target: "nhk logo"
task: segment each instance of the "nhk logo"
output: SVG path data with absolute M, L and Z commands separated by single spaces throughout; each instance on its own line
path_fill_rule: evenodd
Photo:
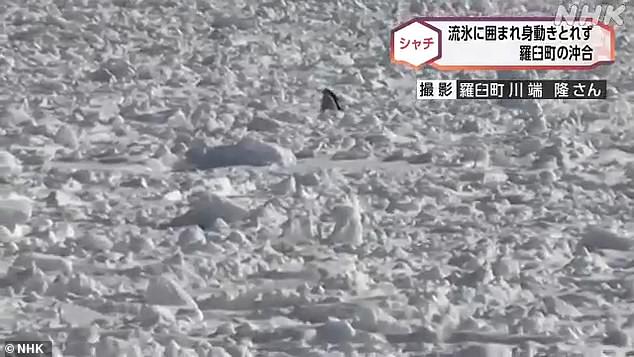
M 563 23 L 570 24 L 587 22 L 588 18 L 608 25 L 613 24 L 621 27 L 624 23 L 622 15 L 624 14 L 627 8 L 625 4 L 631 0 L 625 0 L 620 5 L 602 4 L 597 5 L 581 4 L 559 5 L 555 17 L 555 24 L 559 25 Z

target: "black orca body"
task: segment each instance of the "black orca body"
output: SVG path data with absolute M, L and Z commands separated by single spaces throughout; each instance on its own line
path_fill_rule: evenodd
M 324 112 L 326 110 L 333 110 L 342 111 L 342 109 L 339 103 L 339 101 L 336 95 L 329 89 L 326 88 L 322 90 L 321 112 Z

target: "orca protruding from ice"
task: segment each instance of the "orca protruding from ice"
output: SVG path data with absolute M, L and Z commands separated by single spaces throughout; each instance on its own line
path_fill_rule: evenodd
M 326 88 L 322 90 L 322 91 L 321 112 L 323 112 L 327 110 L 336 110 L 341 111 L 342 109 L 339 103 L 337 96 L 329 89 Z

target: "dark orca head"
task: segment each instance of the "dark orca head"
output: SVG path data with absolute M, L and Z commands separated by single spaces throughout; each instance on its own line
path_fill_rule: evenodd
M 322 94 L 321 109 L 322 112 L 326 110 L 336 110 L 341 111 L 342 109 L 339 103 L 339 101 L 336 95 L 330 89 L 326 88 L 322 90 Z

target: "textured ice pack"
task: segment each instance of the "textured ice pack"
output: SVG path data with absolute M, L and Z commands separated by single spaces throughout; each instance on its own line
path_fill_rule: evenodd
M 296 158 L 293 152 L 276 144 L 265 142 L 252 138 L 246 137 L 236 144 L 210 147 L 202 146 L 192 148 L 187 154 L 187 160 L 195 167 L 202 170 L 222 167 L 237 166 L 265 166 L 273 164 L 278 164 L 284 166 L 289 166 L 296 163 Z
M 7 227 L 12 227 L 17 224 L 24 224 L 31 219 L 32 211 L 32 201 L 27 197 L 15 194 L 11 194 L 4 197 L 0 197 L 0 225 L 3 225 Z

